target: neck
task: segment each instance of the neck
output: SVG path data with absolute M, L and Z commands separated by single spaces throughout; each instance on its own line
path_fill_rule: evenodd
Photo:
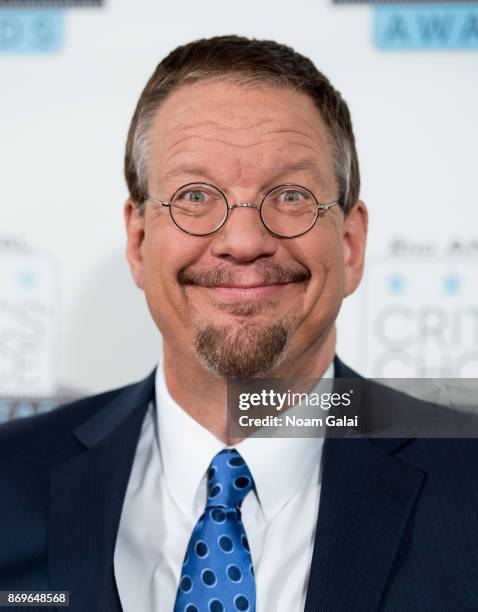
M 218 377 L 205 368 L 196 357 L 179 351 L 177 346 L 173 348 L 165 341 L 163 345 L 163 356 L 164 370 L 167 387 L 169 392 L 178 405 L 182 407 L 187 413 L 219 439 L 227 444 L 237 443 L 238 439 L 231 439 L 227 432 L 227 381 Z M 268 374 L 271 378 L 298 379 L 320 379 L 326 371 L 334 357 L 336 344 L 335 324 L 324 337 L 320 337 L 311 345 L 301 352 L 288 356 L 278 368 Z

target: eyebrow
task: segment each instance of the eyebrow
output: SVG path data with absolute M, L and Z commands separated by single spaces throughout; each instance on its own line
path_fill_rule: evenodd
M 310 159 L 304 159 L 299 161 L 285 165 L 279 168 L 261 189 L 262 191 L 273 184 L 280 182 L 281 178 L 290 174 L 306 170 L 310 171 L 314 174 L 314 178 L 320 182 L 318 183 L 325 184 L 316 160 Z M 207 181 L 215 184 L 216 182 L 213 176 L 210 168 L 199 164 L 191 164 L 174 167 L 164 175 L 164 180 L 184 176 L 190 176 L 205 177 Z

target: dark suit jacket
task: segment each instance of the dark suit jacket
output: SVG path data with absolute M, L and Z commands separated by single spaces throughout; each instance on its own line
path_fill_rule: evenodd
M 322 489 L 305 612 L 343 611 L 464 612 L 478 609 L 478 442 L 473 439 L 327 439 L 324 448 Z M 70 612 L 121 612 L 114 576 L 113 555 L 121 510 L 144 414 L 154 394 L 154 372 L 142 382 L 67 405 L 45 415 L 16 421 L 0 427 L 0 590 L 70 590 Z M 336 376 L 354 378 L 358 375 L 336 359 Z M 389 404 L 390 394 L 383 400 Z

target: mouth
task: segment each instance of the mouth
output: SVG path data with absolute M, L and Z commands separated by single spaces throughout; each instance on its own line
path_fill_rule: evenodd
M 219 300 L 225 302 L 258 301 L 269 299 L 276 297 L 292 286 L 296 286 L 303 283 L 299 283 L 296 281 L 291 282 L 270 284 L 231 284 L 215 286 L 204 286 L 204 288 Z
M 212 302 L 219 306 L 226 305 L 253 303 L 262 305 L 276 303 L 285 298 L 290 297 L 297 298 L 297 292 L 304 292 L 311 277 L 310 271 L 298 265 L 280 266 L 271 262 L 267 262 L 260 265 L 237 268 L 228 268 L 224 267 L 210 268 L 203 271 L 199 270 L 183 269 L 178 275 L 178 280 L 181 285 L 200 289 L 202 293 L 210 298 Z

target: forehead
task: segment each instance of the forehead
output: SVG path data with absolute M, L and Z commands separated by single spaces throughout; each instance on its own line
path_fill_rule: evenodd
M 152 124 L 150 158 L 150 175 L 156 174 L 165 179 L 188 174 L 189 169 L 204 168 L 227 180 L 245 184 L 259 180 L 283 167 L 310 168 L 315 162 L 323 181 L 334 181 L 333 163 L 328 130 L 311 97 L 301 92 L 264 86 L 251 88 L 225 81 L 212 81 L 183 86 L 174 91 L 165 101 L 158 111 Z

